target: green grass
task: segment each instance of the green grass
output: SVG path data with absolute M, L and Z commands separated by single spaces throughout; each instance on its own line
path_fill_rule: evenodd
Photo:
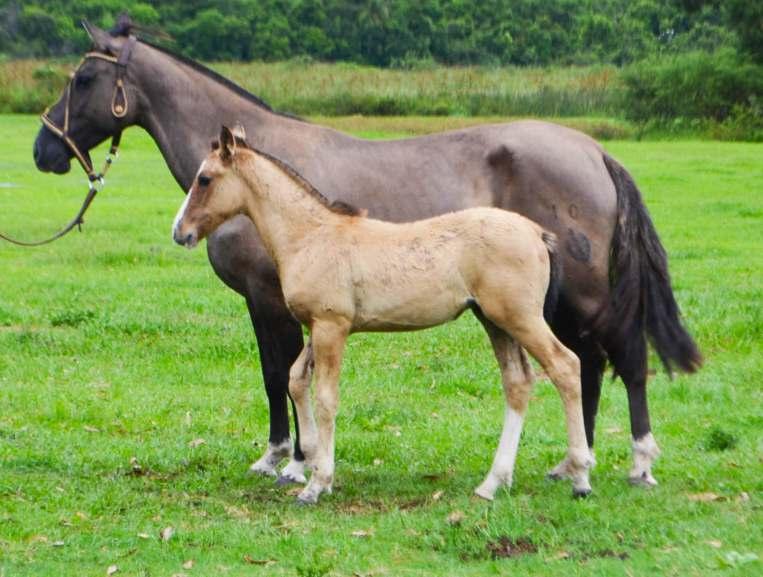
M 649 383 L 654 434 L 664 451 L 654 470 L 661 484 L 651 491 L 627 486 L 630 459 L 626 398 L 620 382 L 604 384 L 592 499 L 573 501 L 569 484 L 546 482 L 544 472 L 563 456 L 565 439 L 560 401 L 549 382 L 537 383 L 521 445 L 514 487 L 489 504 L 470 497 L 489 466 L 498 438 L 503 406 L 497 368 L 479 326 L 468 314 L 448 326 L 422 333 L 354 336 L 350 341 L 344 367 L 338 423 L 336 491 L 314 508 L 298 508 L 291 493 L 267 479 L 246 477 L 247 466 L 261 453 L 267 434 L 267 410 L 254 340 L 242 299 L 224 287 L 209 267 L 204 251 L 186 252 L 170 244 L 169 226 L 183 196 L 146 134 L 132 128 L 123 136 L 122 157 L 88 215 L 84 231 L 41 249 L 21 249 L 0 243 L 0 576 L 102 575 L 114 564 L 122 575 L 389 575 L 760 575 L 763 538 L 762 493 L 763 269 L 763 148 L 759 145 L 706 142 L 609 142 L 606 147 L 630 169 L 640 185 L 670 255 L 673 282 L 688 323 L 708 360 L 699 375 L 669 380 L 661 371 Z M 35 171 L 30 148 L 38 124 L 34 117 L 0 116 L 0 230 L 31 239 L 46 234 L 71 217 L 85 192 L 84 176 L 76 171 L 60 178 Z M 492 558 L 504 540 L 526 543 L 525 553 L 511 558 Z M 713 492 L 719 499 L 701 503 L 688 496 Z M 176 530 L 170 541 L 160 541 L 159 532 L 169 525 Z M 446 521 L 453 511 L 464 512 L 460 525 Z

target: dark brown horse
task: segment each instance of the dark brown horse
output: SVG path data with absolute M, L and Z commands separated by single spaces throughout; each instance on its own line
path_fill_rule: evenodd
M 286 161 L 329 197 L 367 208 L 373 217 L 394 222 L 411 221 L 474 206 L 495 206 L 519 212 L 554 232 L 559 238 L 564 268 L 562 299 L 553 326 L 558 336 L 581 358 L 583 403 L 588 444 L 592 446 L 602 375 L 607 359 L 627 386 L 635 463 L 630 475 L 634 482 L 653 484 L 651 465 L 659 450 L 651 434 L 646 396 L 647 338 L 651 341 L 665 366 L 691 372 L 701 365 L 701 355 L 684 327 L 671 289 L 666 255 L 630 174 L 585 134 L 549 123 L 530 121 L 485 126 L 407 140 L 369 142 L 274 112 L 261 100 L 202 66 L 144 41 L 132 42 L 125 67 L 101 58 L 87 58 L 73 78 L 68 104 L 63 96 L 50 110 L 49 119 L 61 126 L 68 105 L 68 138 L 84 152 L 130 125 L 142 126 L 155 139 L 176 181 L 187 191 L 221 124 L 244 123 L 254 146 Z M 245 297 L 257 337 L 271 417 L 269 449 L 251 470 L 276 475 L 276 465 L 291 452 L 287 403 L 288 371 L 303 346 L 300 324 L 287 312 L 275 270 L 250 219 L 239 215 L 221 226 L 208 240 L 208 256 L 215 271 L 225 283 Z M 34 144 L 34 157 L 39 170 L 67 173 L 73 153 L 61 138 L 43 126 Z M 122 58 L 131 26 L 125 19 L 110 33 L 88 26 L 96 51 Z M 297 438 L 294 458 L 282 473 L 285 479 L 302 480 L 303 459 Z M 128 104 L 121 118 L 114 113 L 113 100 L 115 93 Z M 567 474 L 564 461 L 552 473 L 555 477 Z M 119 77 L 124 85 L 121 94 L 114 89 Z

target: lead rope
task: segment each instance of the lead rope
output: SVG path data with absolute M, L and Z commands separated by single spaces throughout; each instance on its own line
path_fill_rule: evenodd
M 24 241 L 16 239 L 0 232 L 0 238 L 15 245 L 27 247 L 32 247 L 44 245 L 52 242 L 62 237 L 76 227 L 81 231 L 81 225 L 84 224 L 84 215 L 100 189 L 98 188 L 99 184 L 101 189 L 105 186 L 105 176 L 112 164 L 118 157 L 118 147 L 121 136 L 121 132 L 115 135 L 112 140 L 112 144 L 106 158 L 102 171 L 98 174 L 93 173 L 92 170 L 88 171 L 88 180 L 89 190 L 79 210 L 73 219 L 63 228 L 50 237 L 37 241 Z M 86 166 L 77 154 L 76 156 L 85 169 Z M 68 138 L 63 141 L 69 143 Z
M 119 58 L 97 52 L 87 52 L 71 75 L 66 91 L 63 128 L 59 128 L 50 118 L 46 109 L 41 116 L 41 120 L 45 127 L 62 140 L 69 148 L 80 164 L 87 175 L 89 189 L 81 207 L 76 215 L 66 226 L 50 237 L 39 241 L 20 241 L 0 232 L 0 238 L 15 245 L 29 247 L 39 246 L 50 243 L 65 235 L 76 227 L 81 231 L 81 227 L 84 222 L 84 215 L 97 194 L 105 185 L 105 176 L 113 163 L 118 157 L 118 149 L 121 138 L 121 130 L 114 135 L 102 169 L 99 173 L 95 173 L 92 166 L 68 134 L 71 91 L 76 72 L 87 58 L 99 58 L 117 64 L 117 78 L 111 102 L 112 114 L 117 118 L 122 118 L 127 114 L 128 102 L 123 80 L 124 73 L 132 51 L 137 41 L 134 35 L 130 35 L 120 52 Z M 118 98 L 122 101 L 117 102 Z

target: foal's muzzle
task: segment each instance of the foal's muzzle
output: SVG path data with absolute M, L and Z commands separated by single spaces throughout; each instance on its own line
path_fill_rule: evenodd
M 176 243 L 187 248 L 191 249 L 195 247 L 198 243 L 198 237 L 196 232 L 188 232 L 188 233 L 181 231 L 181 226 L 176 226 L 173 231 L 173 238 Z

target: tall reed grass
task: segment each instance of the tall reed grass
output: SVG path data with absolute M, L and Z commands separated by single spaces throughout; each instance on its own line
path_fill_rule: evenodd
M 290 61 L 279 63 L 216 63 L 212 67 L 260 97 L 277 109 L 301 115 L 342 116 L 356 114 L 383 116 L 486 116 L 490 115 L 564 117 L 579 116 L 612 116 L 618 114 L 620 84 L 617 69 L 611 67 L 531 68 L 431 67 L 421 70 L 394 70 L 347 64 L 333 64 Z M 0 112 L 39 112 L 59 97 L 73 63 L 26 60 L 0 63 Z

